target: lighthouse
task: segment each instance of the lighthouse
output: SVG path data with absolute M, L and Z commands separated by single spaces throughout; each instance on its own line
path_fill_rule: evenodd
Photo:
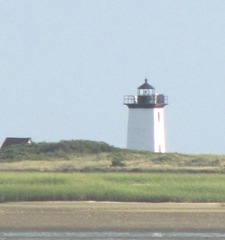
M 141 150 L 155 152 L 162 152 L 162 153 L 166 151 L 165 140 L 165 129 L 164 108 L 168 103 L 168 97 L 163 94 L 159 94 L 155 93 L 155 88 L 148 83 L 146 78 L 145 81 L 137 90 L 137 95 L 128 95 L 124 96 L 124 104 L 128 106 L 129 112 L 128 120 L 127 139 L 127 149 Z

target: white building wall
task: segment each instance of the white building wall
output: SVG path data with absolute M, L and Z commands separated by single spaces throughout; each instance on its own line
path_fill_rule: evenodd
M 143 150 L 155 152 L 165 152 L 165 141 L 164 118 L 164 108 L 129 108 L 128 126 L 127 139 L 127 148 L 137 150 Z
M 129 108 L 128 126 L 127 139 L 127 148 L 130 149 L 141 150 L 154 151 L 154 127 L 153 123 L 154 117 L 154 113 L 153 109 L 132 108 Z

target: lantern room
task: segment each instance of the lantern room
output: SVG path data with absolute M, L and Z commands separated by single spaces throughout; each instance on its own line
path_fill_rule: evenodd
M 132 95 L 128 95 L 124 96 L 124 104 L 128 106 L 130 108 L 154 108 L 163 107 L 166 105 L 168 105 L 168 97 L 163 94 L 161 94 L 155 93 L 155 88 L 149 84 L 148 83 L 147 79 L 145 79 L 145 81 L 137 90 L 137 96 Z
M 137 95 L 140 96 L 144 96 L 155 95 L 155 91 L 154 87 L 149 84 L 148 85 L 147 79 L 145 79 L 145 83 L 143 84 L 139 87 L 138 88 Z

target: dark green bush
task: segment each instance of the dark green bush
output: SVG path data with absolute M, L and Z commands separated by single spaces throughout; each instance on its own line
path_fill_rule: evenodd
M 123 162 L 125 159 L 124 155 L 118 152 L 119 153 L 115 152 L 117 153 L 112 154 L 112 158 L 111 165 L 113 167 L 118 167 L 116 166 L 120 167 L 124 167 L 125 165 L 125 163 Z
M 114 167 L 118 167 L 116 166 L 120 167 L 124 167 L 125 165 L 126 164 L 122 161 L 118 159 L 114 159 L 111 161 L 112 165 L 110 166 Z
M 84 140 L 72 140 L 70 141 L 62 141 L 55 143 L 49 143 L 45 142 L 37 143 L 33 143 L 30 145 L 26 144 L 20 145 L 14 145 L 0 150 L 0 161 L 9 160 L 37 160 L 53 158 L 58 158 L 69 159 L 70 155 L 75 154 L 95 154 L 105 152 L 113 152 L 116 148 L 107 144 L 103 142 L 99 142 Z

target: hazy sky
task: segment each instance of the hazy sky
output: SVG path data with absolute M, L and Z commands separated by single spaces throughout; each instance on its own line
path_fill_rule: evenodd
M 168 95 L 170 104 L 165 108 L 167 151 L 186 153 L 208 153 L 225 154 L 225 0 L 79 0 L 0 0 L 0 127 L 0 142 L 6 137 L 31 137 L 35 142 L 80 139 L 102 141 L 118 147 L 126 147 L 128 108 L 123 105 L 123 95 L 136 94 L 137 87 L 144 83 L 145 77 L 155 87 L 156 92 Z

